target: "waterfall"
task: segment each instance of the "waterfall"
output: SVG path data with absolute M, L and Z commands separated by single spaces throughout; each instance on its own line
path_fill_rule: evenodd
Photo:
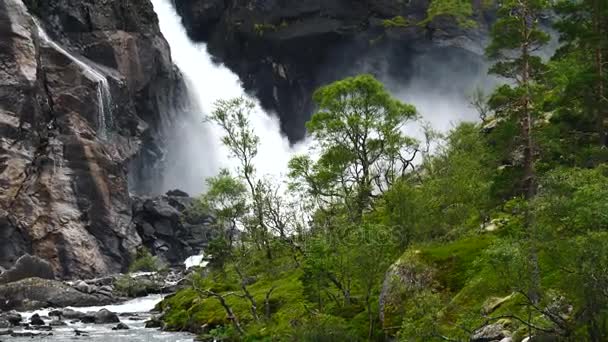
M 41 25 L 38 20 L 34 19 L 35 24 L 37 28 L 38 36 L 48 45 L 68 58 L 82 69 L 86 77 L 97 84 L 96 90 L 98 103 L 98 133 L 101 139 L 106 139 L 107 137 L 108 130 L 112 125 L 112 121 L 111 94 L 108 80 L 103 74 L 79 58 L 73 55 L 51 39 Z
M 191 112 L 176 116 L 193 124 L 176 126 L 174 146 L 170 147 L 168 168 L 165 172 L 164 190 L 172 188 L 179 188 L 195 194 L 204 190 L 204 178 L 216 175 L 220 168 L 230 168 L 235 166 L 235 162 L 229 158 L 228 152 L 220 141 L 222 133 L 213 123 L 203 123 L 204 117 L 213 110 L 215 101 L 243 96 L 247 97 L 237 75 L 224 66 L 215 64 L 206 49 L 206 45 L 194 43 L 189 39 L 178 15 L 169 0 L 151 0 L 159 20 L 160 28 L 170 47 L 173 61 L 181 71 L 186 81 L 192 108 Z M 249 119 L 252 127 L 261 140 L 255 163 L 259 175 L 268 175 L 279 176 L 284 173 L 288 161 L 296 150 L 304 146 L 291 148 L 286 138 L 281 134 L 277 117 L 264 112 L 256 100 L 256 107 Z

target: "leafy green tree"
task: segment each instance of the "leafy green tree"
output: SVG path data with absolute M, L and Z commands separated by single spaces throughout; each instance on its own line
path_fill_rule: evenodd
M 239 225 L 242 221 L 244 216 L 247 212 L 247 191 L 246 187 L 242 182 L 231 175 L 228 170 L 222 169 L 219 174 L 206 180 L 208 187 L 207 191 L 200 200 L 200 205 L 204 208 L 206 212 L 211 212 L 217 220 L 219 234 L 213 238 L 207 251 L 213 256 L 213 259 L 221 268 L 231 255 Z M 224 233 L 226 228 L 228 229 L 227 234 Z
M 225 133 L 222 138 L 222 142 L 239 162 L 238 174 L 247 185 L 249 190 L 251 216 L 243 223 L 247 230 L 259 247 L 265 249 L 268 259 L 272 258 L 271 236 L 264 216 L 264 184 L 256 178 L 254 160 L 258 152 L 259 138 L 250 127 L 249 117 L 255 106 L 251 100 L 241 97 L 228 100 L 220 100 L 216 102 L 214 111 L 208 119 L 221 127 Z
M 338 198 L 348 207 L 353 219 L 358 220 L 369 207 L 375 191 L 381 191 L 403 175 L 410 164 L 412 156 L 406 153 L 413 154 L 416 147 L 415 140 L 403 134 L 402 129 L 405 123 L 417 117 L 415 108 L 399 101 L 391 96 L 380 82 L 369 75 L 361 75 L 333 83 L 317 90 L 313 97 L 319 109 L 307 125 L 308 131 L 315 141 L 321 157 L 314 163 L 309 157 L 299 156 L 290 161 L 290 175 L 296 185 L 305 187 L 312 196 L 323 197 L 327 202 Z

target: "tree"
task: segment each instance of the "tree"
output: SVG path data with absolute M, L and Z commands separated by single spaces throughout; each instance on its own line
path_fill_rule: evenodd
M 272 253 L 270 243 L 270 233 L 264 217 L 264 184 L 255 177 L 254 159 L 258 152 L 259 138 L 250 127 L 249 117 L 255 106 L 253 102 L 243 97 L 227 100 L 218 100 L 209 120 L 219 125 L 223 130 L 225 134 L 222 138 L 222 142 L 239 162 L 238 174 L 246 183 L 249 189 L 252 216 L 244 223 L 256 243 L 266 250 L 267 258 L 272 259 Z
M 487 49 L 488 56 L 498 61 L 491 69 L 490 72 L 509 80 L 513 83 L 501 86 L 491 97 L 490 103 L 497 115 L 519 124 L 520 128 L 517 145 L 523 150 L 522 166 L 523 174 L 521 193 L 525 199 L 529 200 L 533 198 L 536 192 L 536 179 L 535 162 L 537 157 L 533 130 L 535 126 L 535 120 L 542 112 L 542 84 L 538 81 L 542 78 L 545 68 L 540 57 L 534 54 L 549 41 L 549 36 L 539 28 L 539 19 L 548 5 L 546 0 L 504 0 L 499 2 L 498 19 L 493 27 L 491 34 L 492 41 Z M 530 290 L 530 295 L 534 300 L 538 300 L 540 283 L 540 271 L 538 267 L 538 257 L 535 245 L 532 218 L 528 209 L 524 225 L 528 227 L 531 244 L 531 257 L 534 268 L 531 276 L 534 284 Z
M 608 117 L 608 97 L 606 90 L 608 79 L 605 69 L 608 62 L 606 56 L 608 49 L 608 6 L 604 0 L 562 1 L 556 5 L 557 12 L 561 15 L 561 19 L 556 26 L 560 32 L 563 45 L 561 49 L 560 59 L 576 56 L 580 75 L 577 79 L 583 78 L 587 86 L 571 87 L 570 91 L 578 92 L 578 96 L 592 96 L 592 101 L 587 102 L 588 108 L 595 120 L 599 145 L 604 147 L 608 146 L 608 140 L 606 136 L 606 121 Z M 579 92 L 584 89 L 585 95 Z
M 290 176 L 296 185 L 304 186 L 312 196 L 324 198 L 328 202 L 338 198 L 349 208 L 353 220 L 358 220 L 369 207 L 375 191 L 381 191 L 405 173 L 412 160 L 412 154 L 416 152 L 415 140 L 404 135 L 402 130 L 405 123 L 416 118 L 417 114 L 413 106 L 405 104 L 394 98 L 388 93 L 382 84 L 370 75 L 361 75 L 333 83 L 317 90 L 313 97 L 319 109 L 307 125 L 308 131 L 315 140 L 321 157 L 314 163 L 309 157 L 299 156 L 290 161 Z
M 231 175 L 228 170 L 224 169 L 216 176 L 207 179 L 208 190 L 202 197 L 200 202 L 201 206 L 212 213 L 217 220 L 220 230 L 220 234 L 210 241 L 209 251 L 215 261 L 222 267 L 231 254 L 238 226 L 247 211 L 246 188 L 242 182 Z M 228 236 L 225 236 L 224 229 L 228 225 Z

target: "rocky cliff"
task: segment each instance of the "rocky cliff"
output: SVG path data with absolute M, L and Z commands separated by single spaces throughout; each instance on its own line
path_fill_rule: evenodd
M 462 25 L 455 18 L 443 15 L 428 17 L 429 0 L 178 0 L 174 1 L 190 36 L 195 40 L 207 42 L 209 52 L 240 76 L 246 90 L 256 95 L 264 107 L 279 114 L 283 130 L 293 143 L 305 135 L 304 124 L 312 112 L 311 93 L 320 85 L 356 73 L 366 72 L 385 73 L 408 80 L 412 73 L 412 59 L 433 49 L 441 58 L 458 55 L 464 69 L 468 63 L 479 63 L 484 38 L 492 18 L 492 11 L 482 5 L 483 1 L 475 2 L 469 19 L 474 25 Z
M 84 277 L 121 271 L 127 266 L 133 249 L 142 243 L 131 217 L 128 177 L 130 162 L 132 175 L 136 176 L 142 167 L 141 159 L 146 161 L 145 169 L 152 169 L 150 164 L 161 158 L 162 134 L 161 122 L 173 120 L 164 116 L 164 110 L 179 94 L 181 80 L 171 62 L 168 44 L 161 35 L 151 3 L 147 0 L 108 0 L 0 0 L 0 149 L 0 265 L 7 267 L 26 252 L 50 261 L 56 274 L 63 277 Z

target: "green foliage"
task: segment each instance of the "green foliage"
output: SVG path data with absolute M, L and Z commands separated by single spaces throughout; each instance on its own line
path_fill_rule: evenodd
M 450 16 L 454 18 L 461 27 L 468 28 L 474 28 L 477 24 L 471 17 L 473 14 L 473 6 L 471 0 L 432 0 L 427 10 L 427 18 L 421 24 L 426 24 L 431 21 L 440 16 Z
M 406 27 L 411 24 L 410 23 L 407 19 L 402 16 L 395 16 L 395 17 L 388 19 L 386 19 L 382 21 L 382 25 L 386 28 L 401 28 Z
M 144 248 L 140 248 L 136 253 L 134 260 L 129 267 L 129 272 L 157 272 L 163 269 L 164 266 L 157 257 L 151 254 L 148 249 Z
M 284 193 L 281 186 L 256 175 L 255 161 L 259 140 L 247 121 L 255 105 L 243 98 L 219 102 L 210 118 L 224 131 L 223 141 L 240 167 L 208 179 L 208 190 L 192 210 L 192 215 L 213 214 L 221 231 L 239 231 L 237 240 L 224 233 L 210 243 L 209 249 L 218 262 L 192 278 L 193 286 L 167 298 L 160 306 L 168 329 L 197 331 L 205 325 L 204 340 L 245 341 L 347 341 L 397 339 L 404 341 L 469 340 L 474 331 L 490 323 L 500 323 L 517 342 L 528 336 L 558 340 L 605 341 L 608 337 L 608 271 L 608 183 L 607 150 L 603 143 L 606 102 L 601 95 L 607 79 L 601 68 L 606 54 L 605 9 L 598 0 L 557 1 L 562 46 L 550 60 L 538 53 L 550 39 L 540 25 L 552 2 L 541 0 L 497 0 L 498 16 L 486 54 L 496 62 L 489 72 L 507 81 L 486 97 L 480 93 L 473 106 L 482 112 L 483 124 L 463 123 L 444 135 L 425 132 L 437 147 L 430 153 L 423 153 L 419 142 L 405 134 L 404 125 L 417 119 L 416 109 L 392 97 L 381 83 L 368 74 L 352 77 L 321 87 L 313 96 L 317 109 L 307 126 L 319 158 L 308 155 L 295 156 L 289 163 L 289 185 Z M 467 0 L 433 0 L 423 24 L 449 16 L 465 27 L 473 27 L 474 5 Z M 408 20 L 400 16 L 382 22 L 387 29 L 409 26 Z M 129 279 L 125 278 L 119 286 L 129 292 Z M 260 26 L 255 31 L 277 30 L 273 27 Z

